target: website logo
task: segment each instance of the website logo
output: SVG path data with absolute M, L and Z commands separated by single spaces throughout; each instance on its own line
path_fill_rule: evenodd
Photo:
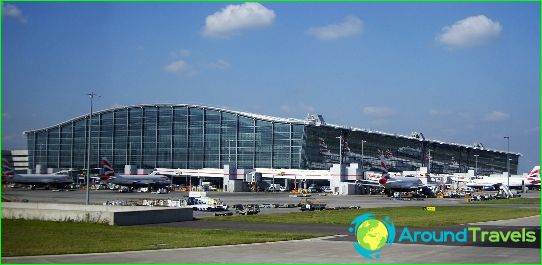
M 403 227 L 397 240 L 397 243 L 432 244 L 442 244 L 446 245 L 451 244 L 459 245 L 472 243 L 475 244 L 485 243 L 506 244 L 515 244 L 517 243 L 539 245 L 539 241 L 537 241 L 537 232 L 530 228 L 522 228 L 512 227 L 505 229 L 500 228 L 496 229 L 491 227 L 461 226 L 461 229 L 450 229 L 446 227 L 439 227 L 415 228 Z M 389 247 L 394 243 L 396 235 L 396 229 L 395 224 L 388 215 L 382 220 L 376 219 L 375 215 L 371 213 L 366 213 L 355 218 L 351 223 L 348 231 L 354 235 L 355 239 L 353 247 L 359 254 L 368 259 L 378 259 L 381 257 L 380 250 L 385 246 Z
M 394 223 L 391 221 L 389 216 L 387 216 L 382 220 L 375 219 L 375 215 L 368 213 L 357 217 L 352 221 L 348 231 L 354 235 L 356 240 L 353 245 L 354 249 L 361 255 L 366 258 L 371 259 L 380 258 L 380 250 L 385 246 L 389 247 L 394 243 L 396 232 Z

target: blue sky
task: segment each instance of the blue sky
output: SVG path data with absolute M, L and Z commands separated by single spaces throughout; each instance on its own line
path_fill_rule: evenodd
M 423 132 L 426 138 L 465 144 L 482 143 L 488 148 L 506 150 L 505 136 L 511 136 L 511 151 L 521 152 L 520 171 L 528 171 L 540 160 L 539 137 L 540 3 L 241 3 L 9 3 L 2 4 L 2 143 L 4 149 L 27 147 L 21 131 L 49 126 L 89 112 L 89 101 L 85 94 L 92 90 L 102 96 L 95 101 L 95 109 L 99 110 L 121 105 L 145 103 L 193 103 L 283 117 L 303 118 L 309 113 L 320 113 L 330 123 L 408 135 L 414 131 Z

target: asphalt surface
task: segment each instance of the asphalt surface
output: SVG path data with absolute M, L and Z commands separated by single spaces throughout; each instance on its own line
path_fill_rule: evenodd
M 381 258 L 374 260 L 370 260 L 363 257 L 354 250 L 350 241 L 338 241 L 331 238 L 315 238 L 317 239 L 224 246 L 161 250 L 137 251 L 94 254 L 81 254 L 29 257 L 2 258 L 4 263 L 416 263 L 491 263 L 495 264 L 530 263 L 540 263 L 540 249 L 528 248 L 477 247 L 467 246 L 422 245 L 394 244 L 390 248 L 384 247 L 381 251 Z
M 414 200 L 410 201 L 398 200 L 393 200 L 385 196 L 377 196 L 357 195 L 345 196 L 318 194 L 313 194 L 307 198 L 318 202 L 327 204 L 327 207 L 348 207 L 352 206 L 366 208 L 396 207 L 411 206 L 447 206 L 466 205 L 466 199 L 453 199 L 449 198 L 443 199 L 429 198 L 422 200 Z M 31 190 L 18 188 L 16 189 L 7 188 L 2 191 L 2 199 L 12 201 L 44 202 L 55 203 L 72 203 L 77 204 L 84 203 L 86 194 L 84 190 L 68 191 L 55 192 L 51 190 Z M 228 205 L 253 203 L 258 204 L 270 203 L 273 204 L 298 204 L 306 198 L 290 197 L 291 194 L 283 192 L 271 193 L 259 192 L 261 193 L 243 192 L 234 193 L 212 192 L 208 192 L 208 196 L 218 198 Z M 90 204 L 101 204 L 107 201 L 140 201 L 144 199 L 178 199 L 188 196 L 188 192 L 172 192 L 168 194 L 138 193 L 139 192 L 127 193 L 121 193 L 109 190 L 92 190 L 90 193 Z M 260 214 L 292 212 L 298 212 L 300 208 L 262 208 Z M 539 198 L 541 193 L 532 191 L 528 193 L 522 193 L 522 197 L 533 198 Z M 195 218 L 210 216 L 214 216 L 214 213 L 202 212 L 194 212 Z M 521 204 L 514 207 L 536 208 L 541 206 L 530 204 Z M 506 204 L 501 205 L 491 204 L 492 208 L 501 206 L 510 207 Z M 485 204 L 469 204 L 473 206 L 482 206 Z
M 462 231 L 468 227 L 479 227 L 484 231 L 490 232 L 495 231 L 505 233 L 517 231 L 521 232 L 524 227 L 526 232 L 535 231 L 536 238 L 536 242 L 510 242 L 492 243 L 488 241 L 482 242 L 478 235 L 476 242 L 472 239 L 472 234 L 467 232 L 468 243 L 452 242 L 434 242 L 426 243 L 420 240 L 415 243 L 407 243 L 410 244 L 445 245 L 491 247 L 524 248 L 540 248 L 540 216 L 530 217 L 510 220 L 486 222 L 487 223 L 477 223 L 466 225 L 422 228 L 416 227 L 407 227 L 411 233 L 418 231 L 435 231 L 437 234 L 443 231 L 451 231 L 455 233 Z M 224 221 L 224 222 L 198 220 L 192 221 L 143 225 L 149 227 L 199 228 L 214 229 L 227 229 L 257 231 L 282 232 L 294 232 L 315 233 L 329 235 L 341 235 L 332 239 L 336 241 L 348 241 L 352 242 L 356 239 L 347 230 L 349 226 L 341 225 L 301 224 L 279 224 L 259 223 L 237 222 Z M 400 234 L 404 227 L 398 225 L 396 228 L 397 234 L 396 243 Z
M 471 224 L 482 227 L 487 231 L 515 231 L 524 227 L 530 231 L 536 231 L 537 242 L 530 244 L 475 244 L 465 245 L 411 244 L 395 243 L 389 248 L 382 248 L 380 260 L 369 260 L 362 257 L 352 248 L 353 238 L 342 225 L 309 225 L 267 224 L 232 222 L 215 222 L 199 220 L 191 222 L 156 224 L 151 226 L 207 228 L 225 228 L 243 230 L 313 232 L 335 236 L 295 241 L 179 249 L 138 251 L 125 252 L 3 258 L 2 263 L 540 263 L 540 222 L 539 217 L 535 217 Z M 412 206 L 424 206 L 465 205 L 465 199 L 427 199 L 423 201 L 400 201 L 378 196 L 327 196 L 313 195 L 312 198 L 333 207 L 359 206 L 366 208 Z M 44 190 L 35 190 L 7 189 L 2 191 L 3 199 L 18 201 L 68 203 L 82 203 L 85 197 L 85 191 L 56 192 Z M 210 192 L 207 196 L 221 198 L 226 204 L 249 203 L 265 203 L 296 204 L 303 199 L 289 197 L 288 193 L 222 193 Z M 162 199 L 173 199 L 188 195 L 186 193 L 155 194 L 145 193 L 120 193 L 112 191 L 91 191 L 91 203 L 98 204 L 113 200 L 136 200 L 153 198 Z M 300 211 L 296 208 L 261 209 L 263 214 L 281 212 Z M 462 225 L 437 229 L 457 231 L 464 228 Z M 521 196 L 539 198 L 540 192 L 531 192 Z M 513 207 L 531 207 L 537 208 L 541 206 L 524 204 Z M 210 213 L 197 213 L 196 216 L 206 216 Z M 470 204 L 474 207 L 482 204 Z M 397 231 L 403 228 L 397 227 Z
M 347 196 L 319 194 L 312 194 L 308 199 L 316 200 L 322 203 L 326 203 L 328 207 L 339 207 L 360 206 L 364 208 L 396 207 L 403 206 L 424 206 L 429 204 L 437 206 L 454 205 L 461 205 L 466 203 L 466 199 L 442 199 L 430 198 L 418 201 L 415 200 L 411 201 L 393 200 L 385 196 L 377 195 L 353 195 Z M 73 203 L 84 203 L 86 194 L 84 190 L 67 191 L 55 192 L 51 190 L 31 190 L 19 188 L 16 189 L 8 188 L 2 190 L 2 199 L 14 201 L 19 201 L 26 200 L 30 202 Z M 305 198 L 300 198 L 290 197 L 291 194 L 283 192 L 272 193 L 262 192 L 257 193 L 245 192 L 230 193 L 216 192 L 208 192 L 207 196 L 221 199 L 224 203 L 229 205 L 238 204 L 255 203 L 260 204 L 266 203 L 287 204 L 297 204 Z M 127 193 L 120 193 L 116 191 L 108 190 L 90 190 L 90 204 L 101 204 L 106 201 L 121 200 L 164 199 L 177 199 L 188 196 L 188 192 L 172 192 L 168 194 L 138 193 L 139 192 Z M 540 198 L 540 192 L 522 193 L 522 197 L 533 198 Z M 537 205 L 517 205 L 521 207 L 540 207 Z

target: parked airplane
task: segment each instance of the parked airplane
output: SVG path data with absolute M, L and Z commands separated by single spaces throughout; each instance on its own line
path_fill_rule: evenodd
M 488 176 L 478 179 L 473 179 L 467 183 L 467 186 L 475 188 L 481 188 L 498 184 L 505 184 L 512 188 L 518 188 L 529 187 L 540 186 L 540 181 L 539 166 L 535 166 L 528 175 L 527 177 L 519 176 L 521 177 L 492 177 Z
M 420 179 L 414 176 L 396 177 L 391 177 L 388 175 L 383 175 L 379 182 L 384 188 L 393 191 L 411 191 L 416 190 L 424 186 Z
M 421 180 L 414 176 L 406 176 L 404 177 L 392 176 L 388 173 L 388 169 L 384 161 L 384 155 L 381 155 L 380 160 L 381 158 L 381 165 L 383 172 L 382 177 L 378 180 L 379 184 L 383 186 L 386 189 L 392 192 L 396 192 L 413 191 L 420 189 L 424 186 Z
M 162 188 L 170 184 L 170 180 L 167 176 L 159 175 L 117 175 L 114 171 L 111 164 L 107 159 L 103 159 L 102 164 L 104 169 L 104 173 L 101 177 L 101 180 L 121 186 L 132 188 L 144 187 L 155 188 Z
M 531 185 L 540 187 L 541 182 L 540 175 L 540 166 L 535 166 L 528 175 L 527 178 Z
M 44 187 L 47 189 L 52 187 L 57 188 L 65 188 L 74 182 L 72 178 L 68 175 L 60 174 L 15 174 L 9 163 L 6 159 L 2 159 L 2 180 L 6 182 L 11 183 L 25 185 L 29 185 L 31 189 L 35 189 L 37 187 Z

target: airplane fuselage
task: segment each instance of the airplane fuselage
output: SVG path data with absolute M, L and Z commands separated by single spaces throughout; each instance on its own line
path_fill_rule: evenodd
M 73 179 L 68 175 L 42 174 L 17 174 L 15 175 L 9 176 L 6 178 L 6 182 L 11 183 L 26 185 L 43 186 L 63 186 L 68 185 L 73 183 Z
M 509 177 L 511 178 L 503 177 L 486 177 L 484 178 L 478 179 L 474 179 L 467 183 L 467 186 L 474 187 L 478 187 L 489 186 L 497 184 L 502 184 L 507 185 L 510 187 L 514 187 L 531 186 L 536 185 L 530 182 L 527 178 L 519 177 Z
M 415 190 L 423 186 L 423 184 L 421 180 L 415 177 L 392 177 L 384 178 L 384 177 L 378 182 L 386 189 L 388 189 L 394 191 L 410 191 Z
M 163 187 L 169 185 L 170 181 L 168 177 L 159 175 L 114 175 L 108 182 L 118 185 L 122 186 L 137 187 L 143 187 L 156 186 Z

